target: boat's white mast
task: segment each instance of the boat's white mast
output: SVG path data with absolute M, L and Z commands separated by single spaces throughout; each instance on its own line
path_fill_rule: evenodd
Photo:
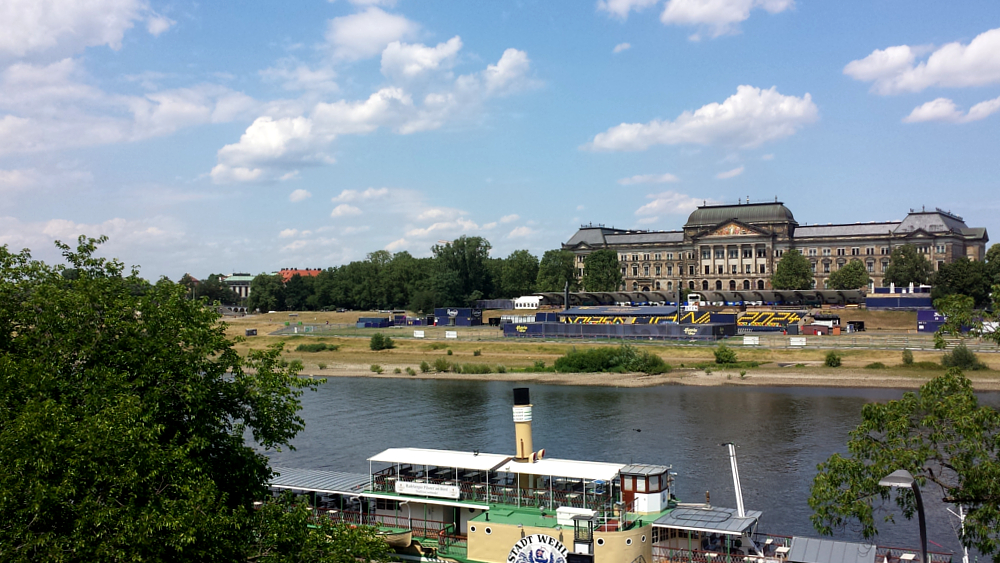
M 959 518 L 961 525 L 961 536 L 964 536 L 964 522 L 966 515 L 964 512 L 964 508 L 960 503 L 958 506 L 958 513 L 956 513 L 949 508 L 947 508 L 948 512 L 949 512 Z M 963 545 L 963 563 L 969 563 L 968 548 Z
M 735 449 L 735 445 L 731 442 L 723 445 L 728 446 L 730 457 L 736 497 L 738 516 L 742 518 L 745 517 L 745 513 L 742 493 L 738 469 Z

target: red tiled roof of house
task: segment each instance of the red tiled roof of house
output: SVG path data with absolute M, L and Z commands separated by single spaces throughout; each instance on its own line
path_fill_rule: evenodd
M 312 269 L 308 269 L 282 268 L 279 272 L 282 278 L 282 283 L 287 283 L 293 276 L 297 274 L 303 277 L 314 277 L 319 275 L 322 270 L 320 268 Z

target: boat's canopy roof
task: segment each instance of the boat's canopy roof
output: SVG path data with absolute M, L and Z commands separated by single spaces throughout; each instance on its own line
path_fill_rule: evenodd
M 273 467 L 274 475 L 271 479 L 269 485 L 274 488 L 329 493 L 358 495 L 370 481 L 370 475 L 338 472 L 319 470 Z
M 753 526 L 763 513 L 760 511 L 746 511 L 744 517 L 737 516 L 737 509 L 729 508 L 701 506 L 680 506 L 656 520 L 653 525 L 657 527 L 732 535 L 739 535 Z
M 453 468 L 483 471 L 491 471 L 508 461 L 511 457 L 506 455 L 458 451 L 414 448 L 390 448 L 370 458 L 369 461 L 396 464 L 404 464 Z
M 821 539 L 798 537 L 793 537 L 787 558 L 788 562 L 805 563 L 874 563 L 876 556 L 876 547 L 872 545 Z
M 616 478 L 619 472 L 626 464 L 621 464 L 544 458 L 533 463 L 509 461 L 496 471 L 504 472 L 575 479 L 611 481 Z

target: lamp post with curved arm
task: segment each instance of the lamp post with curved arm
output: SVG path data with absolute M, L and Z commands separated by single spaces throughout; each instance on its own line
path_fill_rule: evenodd
M 881 479 L 878 484 L 883 487 L 902 488 L 908 488 L 913 491 L 915 498 L 918 515 L 922 555 L 921 563 L 929 563 L 927 556 L 927 542 L 924 510 L 921 496 L 918 485 L 911 473 L 906 470 L 900 469 Z

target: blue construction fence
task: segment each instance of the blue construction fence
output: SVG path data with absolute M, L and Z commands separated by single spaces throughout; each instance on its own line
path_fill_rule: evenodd
M 736 324 L 576 324 L 553 322 L 537 322 L 535 323 L 510 323 L 503 325 L 504 337 L 529 338 L 633 339 L 640 340 L 715 340 L 736 335 Z

